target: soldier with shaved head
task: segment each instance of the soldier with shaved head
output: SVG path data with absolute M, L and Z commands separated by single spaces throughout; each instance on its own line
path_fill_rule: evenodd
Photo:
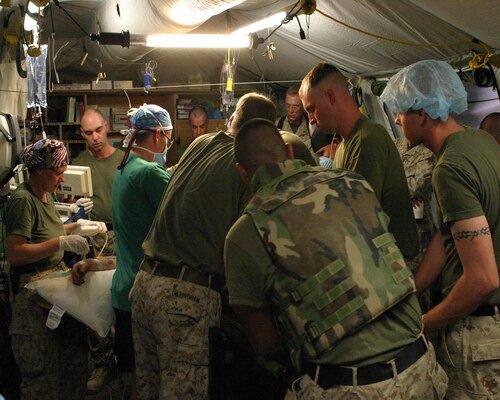
M 344 139 L 338 146 L 335 154 L 334 167 L 355 171 L 362 175 L 371 185 L 384 211 L 390 217 L 389 230 L 394 236 L 397 244 L 406 259 L 411 259 L 418 254 L 418 236 L 403 166 L 396 147 L 386 129 L 370 120 L 360 112 L 349 91 L 347 80 L 335 66 L 322 62 L 312 69 L 303 80 L 299 93 L 311 123 L 327 132 L 336 132 Z

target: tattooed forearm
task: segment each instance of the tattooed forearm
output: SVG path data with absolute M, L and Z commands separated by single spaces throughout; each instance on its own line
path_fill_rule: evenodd
M 466 239 L 470 239 L 471 241 L 475 238 L 482 235 L 491 235 L 490 229 L 489 227 L 485 227 L 478 230 L 466 231 L 459 231 L 454 234 L 453 235 L 453 239 L 457 241 L 459 240 Z

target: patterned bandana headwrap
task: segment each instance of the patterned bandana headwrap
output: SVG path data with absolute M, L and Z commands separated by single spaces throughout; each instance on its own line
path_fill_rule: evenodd
M 64 145 L 61 141 L 50 139 L 43 139 L 33 144 L 28 145 L 21 153 L 21 158 L 25 166 L 29 169 L 38 168 L 47 169 L 51 169 L 63 166 L 68 164 L 68 156 L 67 151 Z

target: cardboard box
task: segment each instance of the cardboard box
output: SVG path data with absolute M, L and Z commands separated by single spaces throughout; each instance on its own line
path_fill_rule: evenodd
M 131 80 L 121 80 L 119 81 L 113 81 L 113 89 L 132 89 L 133 87 L 133 81 Z
M 91 82 L 91 89 L 94 90 L 111 90 L 112 88 L 112 81 L 110 80 L 99 80 L 98 82 L 94 81 Z
M 110 125 L 110 129 L 114 131 L 119 131 L 122 129 L 127 129 L 128 127 L 128 117 L 127 115 L 128 109 L 118 108 L 112 108 L 111 110 Z
M 90 90 L 91 86 L 90 83 L 71 83 L 69 84 L 54 84 L 54 90 L 57 91 L 68 91 L 75 90 L 73 91 L 82 90 Z
M 97 105 L 92 105 L 88 104 L 86 107 L 87 109 L 90 108 L 98 109 L 109 124 L 111 128 L 111 108 L 109 107 L 100 107 Z

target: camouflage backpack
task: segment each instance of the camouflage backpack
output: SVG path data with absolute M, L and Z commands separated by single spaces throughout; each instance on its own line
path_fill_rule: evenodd
M 414 281 L 392 236 L 387 229 L 388 222 L 369 184 L 358 174 L 342 170 L 326 170 L 310 167 L 302 167 L 285 173 L 260 189 L 252 199 L 245 211 L 252 216 L 253 221 L 269 252 L 277 269 L 272 296 L 273 309 L 293 360 L 297 369 L 300 358 L 316 359 L 333 348 L 345 335 L 350 335 L 415 291 Z

